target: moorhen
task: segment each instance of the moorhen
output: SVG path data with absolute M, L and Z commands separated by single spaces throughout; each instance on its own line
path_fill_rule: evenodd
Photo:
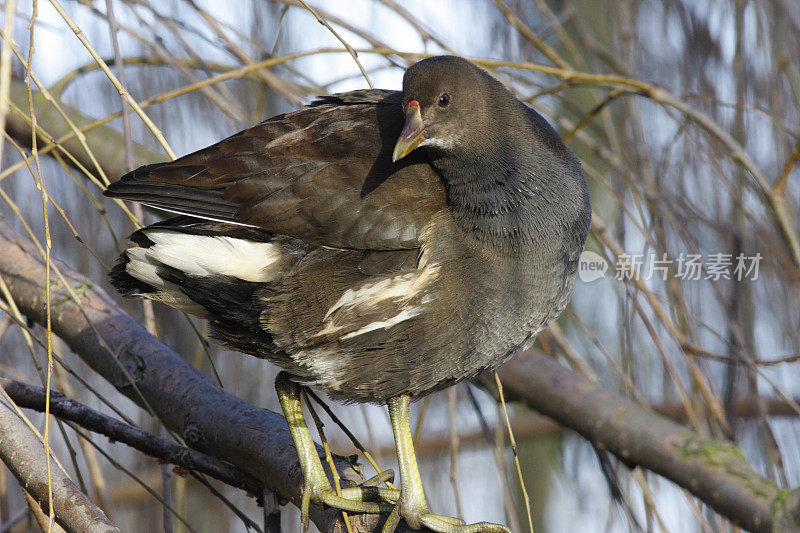
M 169 211 L 180 216 L 137 230 L 110 276 L 120 293 L 150 298 L 210 320 L 215 334 L 233 348 L 268 360 L 283 368 L 275 383 L 299 456 L 305 480 L 302 520 L 307 524 L 310 501 L 354 512 L 391 512 L 383 531 L 393 531 L 402 517 L 412 529 L 424 526 L 438 532 L 509 531 L 502 525 L 484 523 L 465 525 L 461 520 L 429 514 L 411 441 L 409 402 L 498 366 L 526 346 L 565 309 L 590 225 L 590 198 L 580 162 L 548 123 L 484 70 L 461 58 L 441 55 L 420 61 L 406 70 L 401 91 L 361 90 L 321 97 L 307 107 L 272 118 L 214 145 L 168 163 L 144 166 L 120 178 L 104 194 Z M 326 476 L 300 409 L 300 386 L 317 387 L 346 402 L 387 402 L 397 449 L 402 490 L 379 489 L 380 496 L 394 504 L 366 501 L 376 490 L 346 489 L 337 497 Z

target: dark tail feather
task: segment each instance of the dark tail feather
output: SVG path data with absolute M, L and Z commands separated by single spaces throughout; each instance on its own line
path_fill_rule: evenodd
M 227 222 L 236 223 L 236 206 L 223 199 L 224 190 L 197 187 L 182 183 L 170 182 L 168 174 L 178 174 L 183 177 L 202 174 L 206 168 L 198 165 L 191 166 L 169 165 L 165 162 L 143 166 L 125 175 L 116 182 L 110 184 L 103 194 L 109 197 L 138 202 L 156 208 L 165 210 L 169 212 Z M 159 176 L 152 176 L 157 172 Z

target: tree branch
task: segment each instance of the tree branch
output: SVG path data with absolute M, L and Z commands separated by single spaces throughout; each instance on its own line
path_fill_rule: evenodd
M 781 489 L 749 467 L 741 450 L 733 444 L 709 438 L 650 411 L 592 382 L 548 357 L 534 351 L 528 351 L 515 357 L 498 370 L 507 399 L 521 402 L 580 434 L 599 448 L 607 450 L 629 465 L 642 467 L 657 473 L 686 489 L 719 513 L 738 525 L 753 532 L 800 531 L 800 490 Z
M 81 143 L 53 105 L 49 103 L 41 92 L 33 91 L 33 101 L 38 123 L 53 138 L 48 138 L 38 135 L 39 148 L 40 154 L 49 152 L 47 146 L 55 139 L 67 139 L 60 144 L 76 158 L 77 162 L 86 169 L 93 169 L 94 165 Z M 99 126 L 85 132 L 87 145 L 91 146 L 98 161 L 107 176 L 116 177 L 127 172 L 124 137 L 120 132 L 109 126 Z M 28 118 L 12 111 L 8 113 L 6 129 L 7 133 L 21 145 L 27 147 L 31 145 L 31 126 Z M 12 76 L 10 88 L 10 101 L 29 117 L 30 110 L 25 82 Z M 138 165 L 163 161 L 167 156 L 154 151 L 139 143 L 134 143 L 134 151 Z M 74 108 L 59 101 L 59 106 L 80 129 L 97 121 L 84 115 Z M 71 160 L 67 159 L 68 164 L 72 164 Z
M 120 442 L 162 461 L 167 462 L 188 470 L 194 470 L 206 474 L 227 484 L 258 496 L 263 495 L 264 487 L 262 483 L 243 470 L 198 451 L 188 448 L 110 417 L 68 398 L 59 392 L 50 391 L 50 412 L 53 416 L 76 423 L 83 427 L 106 436 L 113 441 Z M 44 389 L 6 378 L 0 378 L 0 385 L 18 406 L 44 412 L 46 399 Z
M 46 516 L 50 507 L 48 489 L 48 485 L 52 488 L 52 501 L 56 522 L 69 533 L 102 533 L 119 532 L 118 528 L 93 504 L 55 463 L 51 461 L 50 483 L 48 484 L 47 459 L 43 445 L 17 414 L 5 398 L 0 397 L 0 457 L 24 489 L 42 509 Z
M 548 437 L 564 433 L 565 427 L 545 416 L 533 415 L 528 411 L 511 418 L 511 423 L 515 438 L 519 441 Z M 757 402 L 764 401 L 766 416 L 789 417 L 797 417 L 798 413 L 782 398 L 756 398 L 752 396 L 736 398 L 732 405 L 731 415 L 740 418 L 753 418 L 761 415 Z M 417 457 L 423 457 L 430 454 L 438 454 L 450 445 L 451 438 L 448 433 L 432 434 L 428 433 L 414 444 Z M 687 420 L 685 406 L 678 401 L 649 406 L 653 411 L 674 421 L 684 424 Z M 491 440 L 487 440 L 487 435 L 481 428 L 471 432 L 459 434 L 459 444 L 463 448 L 479 446 L 493 445 Z M 358 449 L 349 442 L 343 439 L 339 441 L 332 441 L 332 445 L 344 455 L 358 453 Z M 387 444 L 370 452 L 378 456 L 386 456 L 395 453 L 394 444 Z M 800 403 L 800 398 L 794 398 L 793 401 Z

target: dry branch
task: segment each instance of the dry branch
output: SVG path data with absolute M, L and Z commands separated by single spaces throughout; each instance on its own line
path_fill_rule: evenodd
M 742 419 L 756 418 L 762 415 L 758 403 L 764 402 L 764 415 L 771 417 L 797 417 L 798 413 L 782 398 L 759 398 L 748 396 L 737 399 L 731 406 L 730 411 L 732 416 Z M 516 414 L 511 420 L 511 425 L 517 441 L 547 438 L 565 433 L 565 427 L 544 416 L 536 416 L 529 412 Z M 451 437 L 447 432 L 433 435 L 427 434 L 414 444 L 417 457 L 439 454 L 450 445 Z M 659 414 L 679 423 L 686 423 L 688 419 L 685 407 L 681 402 L 669 402 L 662 404 L 649 406 L 652 410 Z M 458 438 L 461 449 L 487 446 L 487 435 L 481 428 L 470 432 L 460 433 Z M 343 439 L 330 445 L 344 455 L 358 453 L 358 449 Z M 370 451 L 377 456 L 390 456 L 395 453 L 395 446 L 390 443 Z M 800 403 L 800 397 L 793 400 Z
M 5 398 L 0 398 L 0 458 L 14 475 L 23 488 L 43 510 L 46 516 L 49 507 L 47 461 L 43 445 L 17 414 Z M 119 532 L 119 530 L 79 489 L 60 468 L 53 464 L 51 474 L 52 500 L 56 522 L 70 533 L 98 533 Z
M 629 466 L 639 466 L 657 473 L 685 488 L 716 511 L 738 525 L 753 532 L 800 531 L 800 507 L 798 503 L 800 489 L 793 491 L 782 489 L 753 470 L 748 464 L 741 450 L 731 443 L 711 439 L 644 408 L 592 382 L 548 357 L 533 351 L 518 355 L 498 370 L 507 399 L 518 401 L 552 418 L 560 424 L 574 430 L 601 449 L 608 450 Z
M 115 178 L 127 172 L 125 153 L 125 144 L 123 134 L 110 127 L 99 127 L 86 132 L 87 143 L 92 147 L 106 175 Z M 58 112 L 45 98 L 40 92 L 33 91 L 33 103 L 39 124 L 44 127 L 52 138 L 39 138 L 40 148 L 50 142 L 73 132 Z M 29 121 L 18 113 L 8 112 L 6 129 L 8 134 L 21 145 L 29 148 L 31 143 L 31 127 Z M 10 101 L 29 116 L 29 108 L 25 83 L 17 78 L 12 78 L 10 88 Z M 91 169 L 94 165 L 77 138 L 73 137 L 63 143 L 63 147 L 72 154 L 83 167 Z M 167 156 L 151 150 L 140 144 L 134 143 L 134 153 L 138 164 L 154 163 L 165 160 Z M 60 106 L 79 128 L 91 124 L 96 121 L 82 114 L 74 108 L 59 101 Z
M 60 393 L 51 390 L 50 399 L 50 413 L 60 419 L 74 422 L 94 432 L 104 435 L 113 441 L 123 443 L 160 460 L 173 464 L 182 468 L 207 474 L 227 484 L 246 491 L 254 495 L 262 495 L 264 488 L 262 483 L 240 469 L 200 452 L 193 450 L 110 417 L 68 398 Z M 45 404 L 45 389 L 6 378 L 0 378 L 0 385 L 19 407 L 44 412 Z

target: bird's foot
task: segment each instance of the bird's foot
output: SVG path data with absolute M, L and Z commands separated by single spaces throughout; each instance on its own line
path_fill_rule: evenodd
M 359 485 L 341 489 L 339 494 L 332 488 L 328 479 L 321 470 L 314 469 L 304 476 L 304 486 L 301 507 L 301 520 L 304 532 L 307 528 L 309 523 L 310 504 L 312 503 L 354 513 L 390 513 L 393 507 L 392 503 L 398 499 L 399 491 L 392 489 L 385 489 L 377 486 L 386 481 L 392 482 L 394 476 L 393 471 L 389 470 L 384 471 Z
M 417 464 L 409 422 L 410 396 L 404 395 L 388 399 L 387 403 L 394 434 L 402 486 L 397 502 L 382 529 L 382 533 L 393 533 L 402 518 L 411 529 L 427 528 L 438 533 L 512 533 L 506 526 L 485 522 L 467 524 L 461 519 L 428 513 L 426 500 Z
M 399 502 L 392 511 L 383 528 L 381 533 L 393 533 L 402 518 L 406 520 L 407 524 L 414 529 L 424 527 L 438 533 L 511 533 L 510 529 L 503 525 L 487 522 L 467 524 L 462 520 L 457 518 L 427 513 L 417 513 L 405 511 Z
M 301 502 L 301 519 L 304 532 L 308 528 L 311 504 L 330 507 L 354 513 L 390 513 L 394 505 L 385 502 L 395 502 L 399 497 L 399 491 L 377 487 L 382 483 L 394 480 L 394 473 L 390 470 L 383 471 L 360 485 L 344 488 L 339 491 L 333 489 L 322 465 L 317 447 L 312 440 L 303 415 L 300 402 L 300 387 L 292 381 L 287 373 L 281 372 L 276 379 L 275 385 L 295 446 L 303 475 L 304 484 Z

